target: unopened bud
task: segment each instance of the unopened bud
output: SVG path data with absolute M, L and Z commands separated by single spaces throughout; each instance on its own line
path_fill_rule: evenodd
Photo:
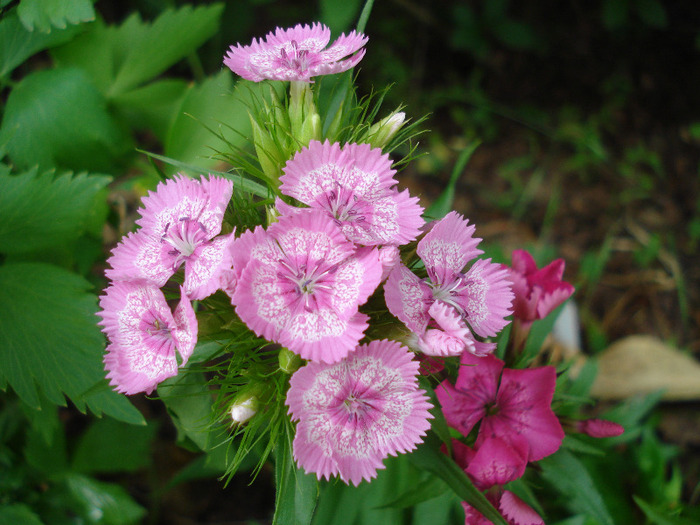
M 615 437 L 624 433 L 624 427 L 611 421 L 596 419 L 589 419 L 576 422 L 576 429 L 578 432 L 583 433 L 595 438 Z
M 380 148 L 384 147 L 398 132 L 405 123 L 405 112 L 394 112 L 394 113 L 371 126 L 367 133 L 367 142 L 371 144 L 373 147 Z
M 300 356 L 286 348 L 283 347 L 280 351 L 278 355 L 279 368 L 284 372 L 288 374 L 292 374 L 301 366 L 302 362 Z
M 259 403 L 257 397 L 250 394 L 248 394 L 236 399 L 232 404 L 230 408 L 230 412 L 233 423 L 237 425 L 245 424 L 248 421 L 257 413 Z

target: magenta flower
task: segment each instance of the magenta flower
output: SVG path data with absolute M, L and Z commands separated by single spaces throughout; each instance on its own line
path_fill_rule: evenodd
M 118 281 L 111 284 L 100 298 L 101 311 L 96 314 L 103 319 L 99 323 L 110 341 L 104 360 L 108 378 L 117 391 L 129 394 L 145 392 L 149 395 L 160 382 L 177 374 L 178 366 L 176 351 L 180 354 L 181 366 L 185 364 L 191 355 L 197 340 L 197 321 L 191 304 L 181 287 L 181 300 L 174 313 L 169 308 L 161 291 L 153 286 Z
M 423 208 L 418 205 L 418 198 L 408 196 L 408 191 L 398 192 L 389 156 L 377 148 L 373 148 L 368 144 L 346 144 L 342 149 L 338 143 L 311 141 L 310 145 L 296 154 L 283 168 L 284 174 L 280 178 L 282 192 L 313 208 L 322 209 L 335 220 L 349 240 L 357 244 L 369 246 L 386 245 L 402 245 L 415 239 L 424 222 L 421 216 Z M 283 207 L 283 213 L 287 213 L 287 207 Z
M 323 212 L 308 209 L 290 216 L 283 216 L 266 231 L 260 227 L 244 233 L 232 246 L 234 265 L 242 270 L 231 298 L 238 316 L 258 335 L 281 344 L 306 359 L 334 363 L 345 357 L 358 343 L 368 325 L 368 317 L 357 310 L 378 287 L 382 271 L 376 249 L 356 247 L 346 239 L 342 232 Z
M 423 262 L 428 275 L 427 279 L 421 279 L 403 265 L 397 265 L 390 275 L 384 287 L 386 303 L 389 310 L 405 324 L 418 337 L 419 349 L 431 355 L 456 355 L 465 350 L 480 354 L 493 350 L 493 345 L 476 342 L 472 333 L 482 337 L 493 337 L 509 322 L 504 318 L 510 314 L 512 295 L 507 270 L 489 260 L 474 259 L 483 252 L 476 248 L 481 239 L 473 238 L 475 227 L 456 212 L 452 212 L 436 223 L 418 244 L 417 253 Z M 474 260 L 470 267 L 465 273 L 465 267 Z M 429 328 L 443 333 L 430 332 Z
M 513 283 L 513 291 L 515 295 L 513 303 L 514 317 L 524 323 L 530 323 L 535 320 L 544 318 L 573 294 L 575 288 L 570 284 L 561 280 L 566 266 L 563 259 L 559 259 L 538 270 L 534 258 L 525 250 L 514 250 L 512 256 L 511 279 Z
M 575 425 L 576 431 L 595 438 L 616 437 L 622 435 L 624 432 L 624 427 L 611 421 L 593 418 L 585 420 L 577 421 Z
M 503 489 L 503 485 L 521 477 L 524 473 L 527 462 L 527 442 L 519 441 L 514 445 L 496 437 L 486 439 L 478 449 L 473 449 L 453 439 L 454 459 L 459 466 L 463 468 L 476 487 L 480 490 L 486 490 L 486 497 L 502 514 L 511 525 L 544 525 L 543 521 L 539 515 L 512 492 Z M 465 525 L 489 525 L 493 523 L 466 502 L 461 502 L 465 512 Z
M 488 439 L 499 438 L 515 449 L 526 446 L 527 450 L 526 461 L 537 461 L 557 451 L 564 437 L 562 426 L 551 408 L 556 381 L 555 367 L 548 366 L 531 369 L 504 369 L 504 362 L 492 355 L 477 357 L 465 352 L 461 358 L 461 365 L 455 386 L 447 380 L 443 381 L 436 392 L 448 424 L 466 436 L 477 423 L 481 422 L 475 445 L 476 450 Z
M 354 67 L 362 58 L 365 52 L 362 48 L 369 38 L 353 31 L 347 35 L 343 34 L 326 50 L 331 35 L 329 27 L 315 22 L 311 27 L 299 24 L 292 28 L 286 29 L 277 28 L 266 36 L 264 41 L 254 39 L 249 46 L 232 45 L 224 58 L 224 64 L 238 75 L 248 80 L 258 82 L 266 79 L 288 81 L 300 81 L 309 82 L 312 77 L 343 72 Z
M 191 300 L 201 300 L 221 287 L 222 273 L 231 267 L 229 246 L 233 240 L 233 234 L 218 236 L 221 231 L 223 216 L 232 194 L 232 182 L 218 177 L 203 178 L 199 181 L 180 176 L 161 184 L 143 200 L 144 208 L 140 210 L 141 217 L 137 222 L 141 229 L 125 237 L 114 249 L 108 261 L 112 268 L 105 272 L 107 277 L 113 280 L 147 283 L 159 287 L 163 286 L 184 263 L 185 269 L 184 290 Z
M 364 479 L 369 481 L 376 476 L 376 470 L 384 468 L 382 460 L 388 456 L 413 450 L 430 427 L 429 419 L 433 417 L 428 411 L 432 407 L 424 391 L 418 389 L 418 363 L 412 359 L 413 354 L 397 342 L 382 340 L 360 346 L 345 359 L 333 365 L 310 363 L 300 369 L 292 376 L 286 402 L 293 420 L 298 421 L 293 447 L 294 456 L 298 464 L 308 472 L 316 474 L 318 479 L 339 475 L 344 482 L 357 485 Z

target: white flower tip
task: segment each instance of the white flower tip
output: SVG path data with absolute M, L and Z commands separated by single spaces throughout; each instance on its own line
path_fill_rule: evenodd
M 244 424 L 252 418 L 257 413 L 258 401 L 254 395 L 243 400 L 234 402 L 231 406 L 230 412 L 233 423 L 239 425 Z

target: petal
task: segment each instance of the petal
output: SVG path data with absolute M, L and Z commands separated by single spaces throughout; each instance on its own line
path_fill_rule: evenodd
M 198 324 L 194 310 L 190 301 L 187 297 L 185 293 L 184 287 L 181 287 L 181 299 L 173 314 L 175 325 L 173 332 L 173 337 L 176 343 L 178 352 L 182 359 L 181 366 L 185 365 L 192 353 L 197 342 Z
M 472 237 L 476 228 L 460 215 L 455 212 L 451 212 L 437 222 L 418 244 L 417 253 L 424 263 L 433 283 L 439 286 L 453 281 L 463 270 L 468 262 L 484 252 L 476 248 L 481 239 Z
M 526 504 L 516 495 L 510 491 L 504 491 L 500 499 L 498 509 L 513 525 L 545 525 L 544 520 L 530 507 Z
M 524 276 L 527 276 L 537 271 L 536 264 L 531 254 L 527 251 L 518 249 L 512 252 L 512 261 L 511 266 L 514 271 Z
M 390 274 L 384 285 L 385 302 L 390 312 L 400 320 L 411 330 L 420 336 L 425 332 L 430 318 L 428 313 L 430 306 L 434 300 L 430 287 L 400 262 Z
M 475 453 L 469 462 L 466 471 L 482 490 L 497 485 L 503 485 L 521 477 L 524 473 L 528 460 L 528 454 L 529 446 L 524 438 L 516 436 L 509 440 L 504 440 L 497 438 L 490 438 L 483 441 L 478 447 Z
M 220 287 L 223 272 L 232 268 L 232 256 L 230 247 L 234 240 L 234 233 L 217 237 L 211 241 L 200 246 L 186 261 L 185 270 L 184 288 L 190 300 L 202 300 L 217 291 Z
M 129 234 L 122 238 L 121 242 L 112 250 L 112 256 L 106 260 L 111 267 L 105 270 L 106 277 L 115 281 L 128 281 L 162 287 L 177 270 L 172 266 L 173 259 L 164 255 L 160 241 L 141 230 Z
M 511 321 L 504 319 L 511 314 L 511 307 L 513 296 L 508 270 L 497 264 L 491 263 L 490 259 L 478 259 L 463 277 L 468 286 L 455 297 L 456 302 L 461 306 L 466 313 L 467 322 L 474 332 L 482 337 L 493 337 L 505 326 Z

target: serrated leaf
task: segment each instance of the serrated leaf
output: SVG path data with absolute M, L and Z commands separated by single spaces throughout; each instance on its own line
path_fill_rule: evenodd
M 0 174 L 0 252 L 8 254 L 31 252 L 70 242 L 82 234 L 93 211 L 96 195 L 109 183 L 110 178 L 105 176 L 81 174 L 75 176 L 66 174 L 56 177 L 51 173 L 38 174 L 36 169 L 18 175 Z
M 574 513 L 582 513 L 593 517 L 602 525 L 616 525 L 609 512 L 602 496 L 598 491 L 595 483 L 583 464 L 574 456 L 566 450 L 560 449 L 557 453 L 541 460 L 539 464 L 542 470 L 542 474 L 561 494 L 567 498 L 567 508 Z
M 95 385 L 104 382 L 105 373 L 103 369 L 104 338 L 96 323 L 96 296 L 86 292 L 92 285 L 77 275 L 49 264 L 37 263 L 20 263 L 0 265 L 0 382 L 7 381 L 20 398 L 31 407 L 40 408 L 39 391 L 53 404 L 65 405 L 64 394 L 68 396 L 79 409 L 84 411 L 87 405 L 97 416 L 102 413 L 136 422 L 142 421 L 142 416 L 124 397 L 110 390 L 91 392 Z
M 7 76 L 14 68 L 36 53 L 45 49 L 67 42 L 77 34 L 80 29 L 77 25 L 69 27 L 64 30 L 55 30 L 48 33 L 44 33 L 37 31 L 28 31 L 21 22 L 14 11 L 0 19 L 0 78 Z
M 105 473 L 134 471 L 148 466 L 151 460 L 150 449 L 153 437 L 157 429 L 156 425 L 142 426 L 129 425 L 110 418 L 106 418 L 99 420 L 95 420 L 85 433 L 81 436 L 72 458 L 72 471 L 84 473 Z
M 6 144 L 8 154 L 21 170 L 38 165 L 40 170 L 59 167 L 75 171 L 107 171 L 115 169 L 115 165 L 130 148 L 130 138 L 117 124 L 107 109 L 105 99 L 93 85 L 85 72 L 78 69 L 56 69 L 35 72 L 27 76 L 12 90 L 8 98 L 0 135 L 0 144 Z
M 53 28 L 65 29 L 69 25 L 95 20 L 95 12 L 91 0 L 21 0 L 17 10 L 20 19 L 29 32 L 37 29 L 43 32 L 51 32 Z
M 123 25 L 125 55 L 122 61 L 117 62 L 118 66 L 115 79 L 109 90 L 111 96 L 126 92 L 155 77 L 196 49 L 217 31 L 221 14 L 223 10 L 223 4 L 214 4 L 207 6 L 198 7 L 184 6 L 177 10 L 166 10 L 151 24 L 143 24 L 132 16 L 133 23 Z

